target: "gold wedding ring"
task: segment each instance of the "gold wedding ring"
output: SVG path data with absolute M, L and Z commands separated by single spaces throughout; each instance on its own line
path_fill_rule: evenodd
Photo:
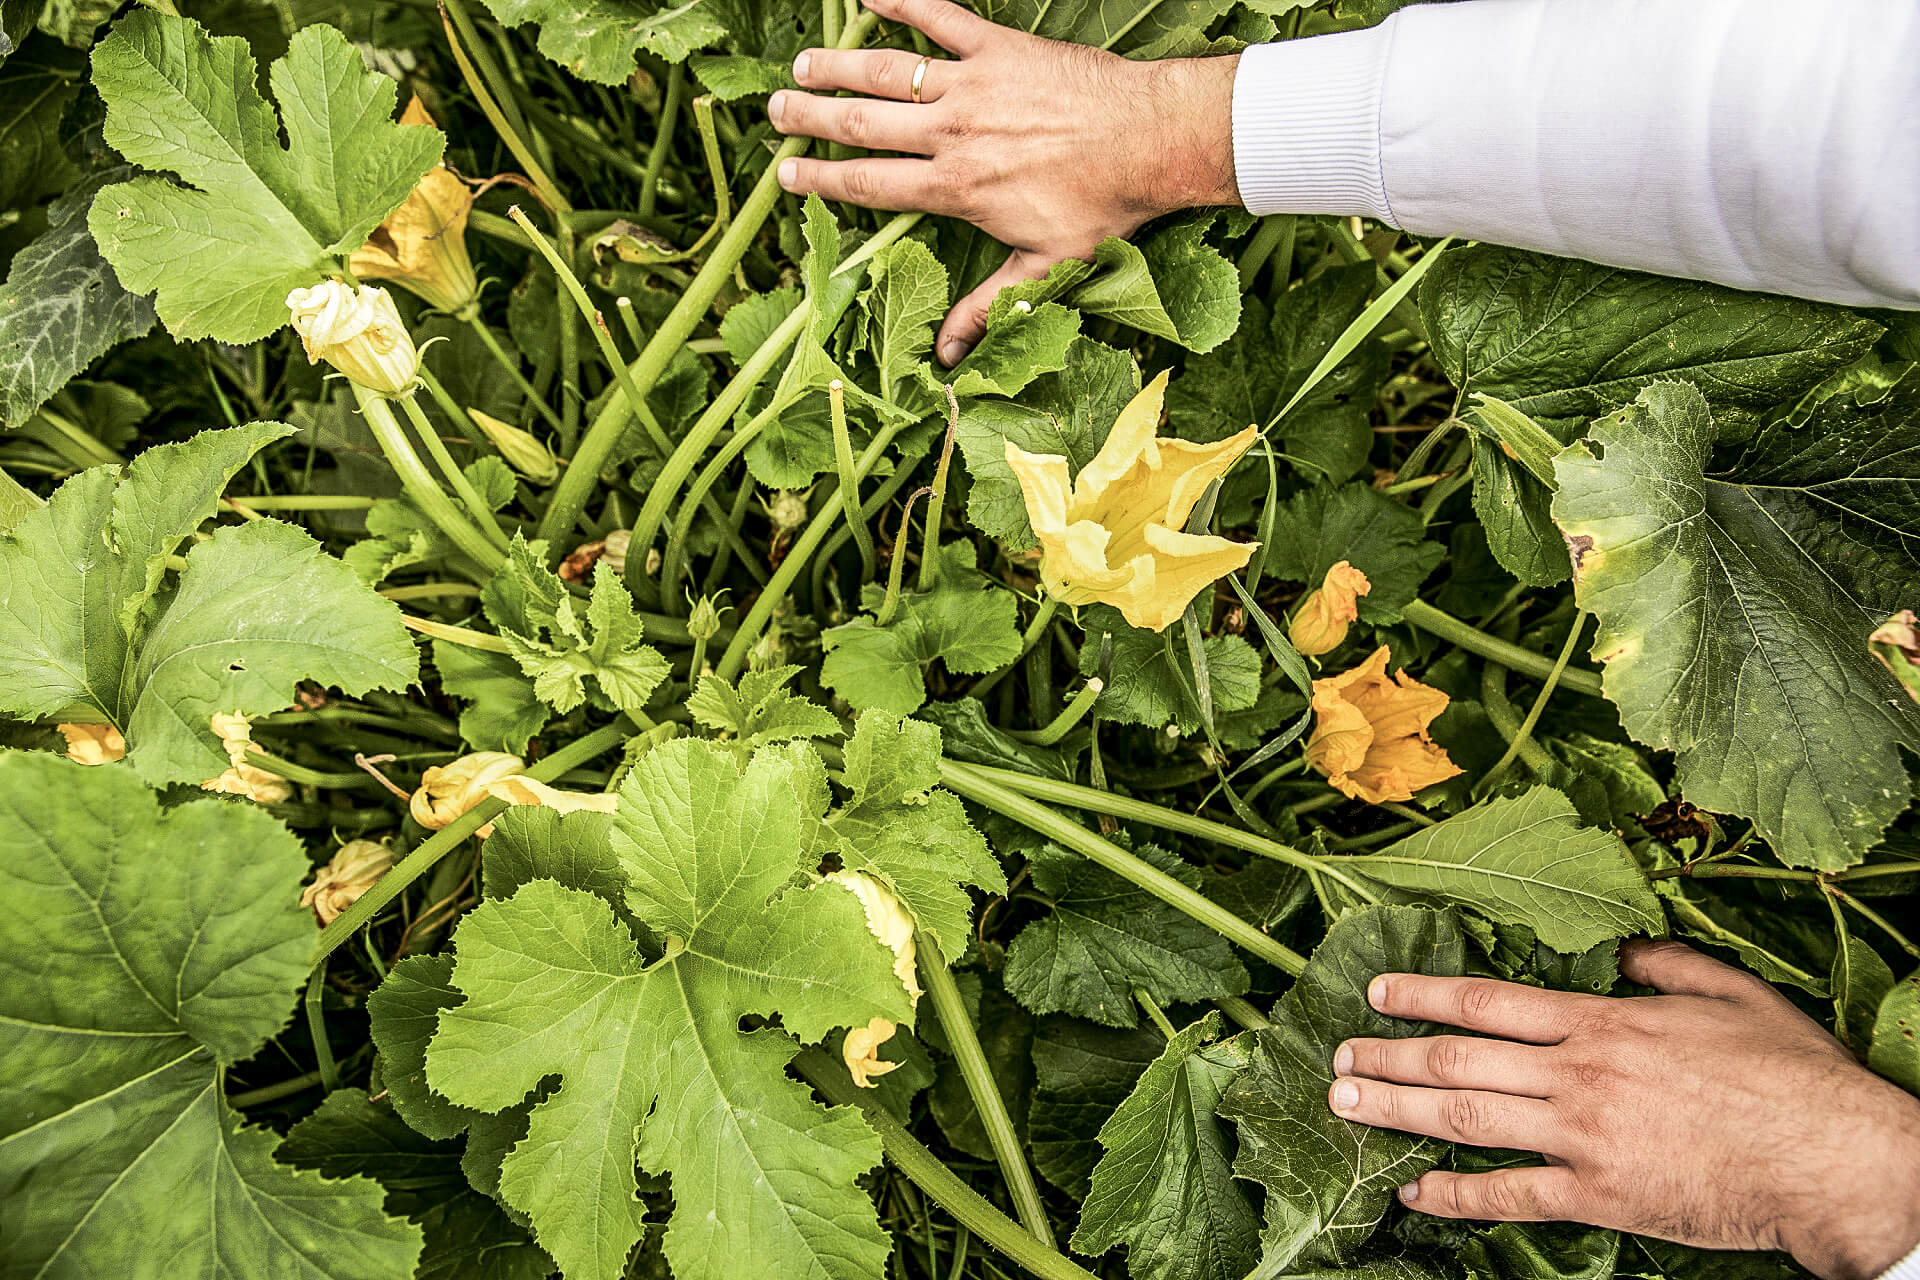
M 910 83 L 910 99 L 915 104 L 921 104 L 925 78 L 932 56 L 922 56 L 922 58 L 913 71 Z

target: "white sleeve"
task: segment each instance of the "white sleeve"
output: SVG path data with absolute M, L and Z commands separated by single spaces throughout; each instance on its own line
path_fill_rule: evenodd
M 1866 0 L 1512 0 L 1458 0 L 1405 8 L 1372 29 L 1251 47 L 1242 54 L 1234 86 L 1233 145 L 1241 198 L 1252 212 L 1359 214 L 1420 234 L 1449 234 L 1657 272 L 1853 305 L 1920 308 L 1920 4 Z
M 1920 1244 L 1913 1251 L 1882 1274 L 1879 1280 L 1920 1280 Z

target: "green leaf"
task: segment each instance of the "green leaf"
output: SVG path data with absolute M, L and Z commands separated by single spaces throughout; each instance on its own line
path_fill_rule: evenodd
M 1501 924 L 1525 925 L 1553 950 L 1573 954 L 1618 938 L 1664 931 L 1664 917 L 1645 876 L 1615 833 L 1581 826 L 1572 804 L 1554 788 L 1537 785 L 1518 797 L 1494 799 L 1417 832 L 1379 852 L 1342 858 L 1341 865 L 1418 899 L 1465 907 Z
M 954 674 L 982 674 L 1018 658 L 1021 646 L 1015 597 L 975 569 L 976 550 L 971 542 L 955 541 L 941 547 L 941 571 L 932 591 L 903 593 L 887 626 L 880 626 L 876 616 L 863 616 L 822 633 L 825 656 L 820 679 L 858 710 L 880 709 L 899 717 L 913 714 L 926 700 L 925 673 L 937 658 Z M 886 592 L 877 584 L 867 585 L 864 604 L 877 616 Z
M 230 763 L 209 722 L 215 712 L 261 715 L 288 706 L 295 683 L 313 679 L 357 695 L 373 688 L 403 689 L 417 678 L 418 655 L 393 604 L 376 596 L 302 530 L 270 519 L 222 528 L 190 550 L 173 591 L 157 596 L 168 556 L 212 511 L 225 483 L 262 444 L 288 434 L 283 424 L 267 423 L 203 433 L 189 442 L 151 448 L 126 468 L 94 468 L 62 484 L 47 506 L 22 518 L 0 542 L 0 710 L 19 716 L 43 716 L 79 704 L 122 729 L 133 766 L 149 783 L 199 782 L 222 773 Z
M 620 577 L 604 563 L 596 564 L 589 601 L 583 609 L 545 562 L 543 544 L 529 544 L 517 533 L 506 560 L 497 569 L 482 602 L 539 699 L 563 715 L 586 703 L 588 678 L 608 707 L 633 713 L 641 710 L 670 669 L 656 649 L 643 643 L 644 626 Z
M 642 49 L 672 63 L 684 62 L 695 50 L 715 44 L 726 34 L 726 28 L 714 14 L 713 7 L 696 0 L 660 5 L 634 0 L 484 0 L 488 9 L 503 26 L 536 25 L 539 51 L 580 78 L 606 85 L 619 85 L 634 71 L 636 55 Z
M 1867 1065 L 1873 1070 L 1913 1093 L 1920 1094 L 1920 970 L 1899 981 L 1881 1000 L 1873 1028 Z
M 429 1088 L 426 1079 L 426 1049 L 436 1030 L 441 1011 L 460 1003 L 462 996 L 452 984 L 453 955 L 409 956 L 394 964 L 379 987 L 366 998 L 372 1038 L 380 1054 L 380 1079 L 397 1113 L 417 1132 L 432 1139 L 450 1139 L 462 1132 L 480 1113 L 455 1105 Z
M 48 208 L 48 229 L 14 256 L 4 285 L 0 285 L 0 427 L 23 425 L 37 409 L 102 354 L 119 343 L 149 333 L 156 319 L 151 302 L 122 290 L 111 268 L 101 257 L 87 225 L 87 210 L 96 191 L 130 172 L 123 168 L 99 173 L 74 186 Z
M 1755 436 L 1727 473 L 1706 474 L 1715 428 L 1704 397 L 1689 384 L 1656 384 L 1621 412 L 1600 420 L 1558 460 L 1554 517 L 1574 551 L 1576 600 L 1600 619 L 1592 653 L 1606 665 L 1604 688 L 1635 740 L 1676 752 L 1679 786 L 1696 806 L 1750 818 L 1785 863 L 1834 870 L 1859 861 L 1913 796 L 1899 746 L 1920 751 L 1920 709 L 1866 648 L 1866 636 L 1902 601 L 1920 594 L 1908 520 L 1883 521 L 1920 498 L 1920 378 L 1911 378 L 1870 415 L 1856 420 L 1844 406 L 1829 406 L 1803 431 L 1770 426 Z
M 1202 727 L 1194 693 L 1199 686 L 1186 644 L 1171 643 L 1168 636 L 1130 627 L 1112 607 L 1090 606 L 1081 613 L 1087 636 L 1080 649 L 1080 674 L 1105 678 L 1106 686 L 1096 702 L 1095 713 L 1103 719 L 1158 728 L 1172 723 L 1184 733 L 1195 733 Z M 1245 639 L 1228 633 L 1206 637 L 1203 646 L 1215 714 L 1243 711 L 1255 706 L 1260 693 L 1260 656 Z M 1113 643 L 1110 665 L 1102 672 L 1100 657 L 1103 637 L 1111 635 Z
M 95 198 L 89 222 L 95 240 L 127 289 L 157 295 L 158 314 L 174 337 L 248 344 L 287 324 L 286 294 L 337 269 L 332 257 L 356 250 L 441 156 L 445 140 L 437 130 L 394 122 L 395 83 L 365 68 L 359 53 L 335 28 L 314 24 L 299 31 L 270 73 L 279 116 L 257 91 L 254 58 L 240 37 L 210 37 L 196 22 L 143 9 L 122 20 L 93 54 L 93 81 L 108 106 L 104 138 L 133 164 L 179 176 L 183 185 L 155 175 L 107 187 Z
M 1356 602 L 1361 621 L 1376 625 L 1398 623 L 1403 607 L 1416 597 L 1420 585 L 1445 556 L 1445 548 L 1426 540 L 1426 527 L 1416 511 L 1358 482 L 1333 489 L 1317 486 L 1294 495 L 1276 515 L 1267 569 L 1275 577 L 1317 588 L 1332 565 L 1344 559 L 1367 575 L 1372 590 Z
M 872 284 L 861 294 L 861 305 L 872 321 L 872 350 L 879 377 L 878 390 L 882 399 L 895 399 L 896 389 L 915 385 L 908 380 L 923 364 L 932 346 L 934 329 L 947 313 L 948 277 L 946 269 L 925 245 L 915 240 L 902 240 L 875 256 L 868 267 Z
M 1204 357 L 1188 361 L 1183 374 L 1168 387 L 1168 406 L 1175 434 L 1202 442 L 1224 439 L 1249 426 L 1271 424 L 1349 325 L 1367 307 L 1375 276 L 1370 264 L 1331 268 L 1277 298 L 1271 310 L 1257 296 L 1246 299 L 1246 315 L 1232 342 Z M 1276 446 L 1337 482 L 1349 478 L 1365 464 L 1373 442 L 1368 416 L 1389 371 L 1388 351 L 1371 337 L 1322 379 L 1270 434 Z
M 1085 1199 L 1100 1152 L 1097 1131 L 1127 1097 L 1146 1067 L 1160 1054 L 1165 1044 L 1155 1029 L 1110 1029 L 1076 1019 L 1054 1017 L 1039 1019 L 1031 1046 L 1035 1081 L 1029 1117 L 1029 1134 L 1035 1168 L 1049 1181 L 1077 1199 Z
M 718 101 L 727 102 L 795 87 L 789 62 L 734 55 L 697 55 L 688 59 L 688 65 L 704 89 Z
M 1356 1124 L 1336 1116 L 1328 1109 L 1332 1056 L 1339 1043 L 1355 1036 L 1398 1038 L 1435 1034 L 1434 1024 L 1402 1022 L 1375 1012 L 1366 1001 L 1366 986 L 1379 973 L 1412 971 L 1453 977 L 1465 972 L 1465 939 L 1450 916 L 1416 908 L 1380 907 L 1351 912 L 1335 923 L 1313 954 L 1304 973 L 1275 1008 L 1273 1027 L 1253 1033 L 1252 1060 L 1223 1098 L 1218 1112 L 1239 1125 L 1241 1145 L 1233 1171 L 1268 1188 L 1261 1269 L 1266 1274 L 1295 1274 L 1312 1264 L 1349 1264 L 1387 1210 L 1394 1189 L 1432 1168 L 1445 1145 L 1426 1138 Z
M 1237 1041 L 1209 1045 L 1219 1032 L 1220 1014 L 1212 1011 L 1174 1036 L 1098 1134 L 1105 1152 L 1094 1172 L 1072 1247 L 1083 1254 L 1099 1254 L 1123 1242 L 1128 1248 L 1128 1272 L 1138 1280 L 1238 1280 L 1258 1257 L 1259 1219 L 1233 1178 L 1229 1140 L 1215 1113 L 1220 1097 L 1247 1059 Z
M 0 210 L 30 210 L 48 195 L 63 191 L 77 174 L 63 142 L 63 119 L 78 90 L 82 61 L 67 51 L 40 43 L 17 58 L 0 59 Z
M 10 1271 L 36 1275 L 287 1274 L 342 1280 L 408 1274 L 420 1249 L 420 1230 L 384 1215 L 378 1185 L 363 1179 L 330 1180 L 274 1163 L 272 1131 L 245 1126 L 221 1095 L 221 1071 L 251 1056 L 285 1025 L 307 973 L 314 924 L 297 899 L 309 862 L 298 840 L 258 808 L 205 798 L 165 810 L 127 768 L 79 766 L 45 753 L 0 753 L 0 817 L 10 834 L 9 856 L 0 867 L 0 1050 L 9 1068 L 0 1110 L 0 1221 Z
M 640 761 L 621 788 L 610 850 L 627 877 L 632 912 L 670 944 L 666 957 L 650 966 L 604 899 L 548 880 L 526 882 L 510 899 L 484 902 L 457 926 L 453 983 L 466 1000 L 444 1011 L 427 1055 L 428 1084 L 457 1104 L 488 1112 L 513 1107 L 549 1075 L 560 1076 L 559 1089 L 533 1107 L 529 1131 L 501 1162 L 500 1194 L 531 1217 L 537 1239 L 570 1279 L 618 1277 L 644 1226 L 633 1166 L 669 1176 L 675 1203 L 664 1250 L 679 1280 L 736 1275 L 742 1242 L 753 1243 L 756 1269 L 769 1276 L 875 1276 L 889 1250 L 870 1201 L 854 1180 L 879 1161 L 879 1143 L 852 1110 L 821 1108 L 783 1071 L 798 1045 L 876 1016 L 910 1024 L 913 1015 L 887 950 L 872 936 L 854 896 L 833 883 L 789 887 L 812 864 L 803 853 L 803 828 L 813 820 L 795 748 L 762 750 L 744 770 L 724 747 L 685 739 L 658 746 Z M 777 1015 L 786 1029 L 740 1030 L 741 1017 Z
M 1241 320 L 1240 290 L 1237 269 L 1203 239 L 1214 218 L 1203 216 L 1169 224 L 1137 244 L 1110 236 L 1095 249 L 1096 272 L 1070 292 L 1068 304 L 1086 314 L 1109 318 L 1200 352 L 1210 351 L 1231 336 Z
M 749 751 L 763 745 L 800 739 L 838 736 L 842 731 L 839 720 L 829 710 L 785 688 L 803 669 L 790 665 L 743 673 L 737 685 L 711 672 L 702 674 L 686 705 L 695 721 L 721 734 L 732 736 L 741 748 Z
M 1542 422 L 1585 420 L 1627 405 L 1650 383 L 1678 377 L 1694 381 L 1708 397 L 1727 432 L 1792 399 L 1868 352 L 1883 328 L 1840 307 L 1752 293 L 1487 245 L 1456 248 L 1433 268 L 1418 295 L 1436 358 L 1463 394 L 1488 393 Z
M 1853 1050 L 1857 1056 L 1864 1056 L 1870 1049 L 1880 1006 L 1895 987 L 1894 975 L 1884 959 L 1860 938 L 1845 932 L 1838 940 L 1830 977 L 1835 1013 L 1834 1029 L 1836 1037 Z
M 1161 1006 L 1240 995 L 1249 989 L 1249 975 L 1225 938 L 1154 896 L 1079 856 L 1050 845 L 1036 851 L 1029 863 L 1033 885 L 1053 903 L 1049 914 L 1026 925 L 1008 948 L 1003 978 L 1007 991 L 1035 1014 L 1068 1013 L 1110 1026 L 1133 1027 L 1140 1021 L 1132 992 L 1138 986 Z M 1201 885 L 1198 872 L 1173 854 L 1144 842 L 1133 849 L 1140 858 L 1193 889 Z
M 957 396 L 963 398 L 987 395 L 1015 397 L 1041 374 L 1056 372 L 1067 366 L 1068 353 L 1079 334 L 1081 314 L 1053 301 L 1033 305 L 1006 289 L 990 304 L 984 337 L 954 369 L 949 380 Z
M 1498 443 L 1478 434 L 1472 438 L 1473 504 L 1489 547 L 1499 564 L 1521 582 L 1531 586 L 1553 586 L 1572 576 L 1569 558 L 1551 516 L 1552 488 L 1532 475 L 1500 449 Z
M 1004 894 L 1008 888 L 1003 870 L 967 817 L 958 797 L 940 789 L 941 735 L 935 726 L 871 711 L 862 714 L 845 749 L 843 783 L 851 794 L 846 803 L 827 817 L 824 842 L 839 854 L 844 867 L 870 873 L 889 885 L 922 929 L 934 937 L 946 958 L 959 958 L 971 939 L 972 904 L 964 886 L 973 885 L 993 894 Z
M 1035 545 L 1020 485 L 1004 456 L 1008 440 L 1031 453 L 1064 455 L 1076 475 L 1097 453 L 1123 408 L 1140 389 L 1139 370 L 1129 355 L 1085 338 L 1076 338 L 1068 349 L 1064 369 L 1036 381 L 1018 402 L 993 399 L 964 400 L 955 437 L 971 480 L 966 514 L 977 528 L 1020 549 Z
M 929 703 L 915 714 L 941 728 L 943 753 L 954 760 L 1020 770 L 1038 776 L 1073 782 L 1074 770 L 1071 759 L 1084 743 L 1084 736 L 1069 735 L 1060 748 L 1041 748 L 1022 742 L 992 725 L 981 702 L 973 697 L 955 701 Z
M 1060 0 L 1059 4 L 1040 0 L 984 0 L 975 10 L 992 21 L 1049 38 L 1108 49 L 1136 58 L 1157 58 L 1198 54 L 1206 48 L 1206 29 L 1231 7 L 1229 0 Z
M 552 713 L 514 657 L 435 640 L 432 645 L 433 663 L 445 694 L 466 701 L 459 718 L 461 737 L 474 750 L 492 750 L 524 755 L 530 739 L 546 725 Z

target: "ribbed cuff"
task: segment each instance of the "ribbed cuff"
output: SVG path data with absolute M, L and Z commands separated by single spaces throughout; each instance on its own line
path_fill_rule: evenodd
M 1381 166 L 1380 120 L 1384 81 L 1394 26 L 1392 19 L 1374 28 L 1249 47 L 1241 54 L 1233 89 L 1232 134 L 1237 183 L 1243 203 L 1253 214 L 1290 213 L 1357 215 L 1393 222 Z

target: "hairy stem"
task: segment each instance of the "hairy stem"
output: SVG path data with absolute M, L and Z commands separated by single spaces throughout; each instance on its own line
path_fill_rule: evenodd
M 1546 679 L 1554 669 L 1554 661 L 1510 642 L 1487 634 L 1417 598 L 1403 609 L 1404 620 L 1469 652 L 1497 663 L 1512 671 L 1538 679 Z M 1563 671 L 1557 683 L 1573 691 L 1592 697 L 1603 697 L 1600 673 L 1568 666 Z

